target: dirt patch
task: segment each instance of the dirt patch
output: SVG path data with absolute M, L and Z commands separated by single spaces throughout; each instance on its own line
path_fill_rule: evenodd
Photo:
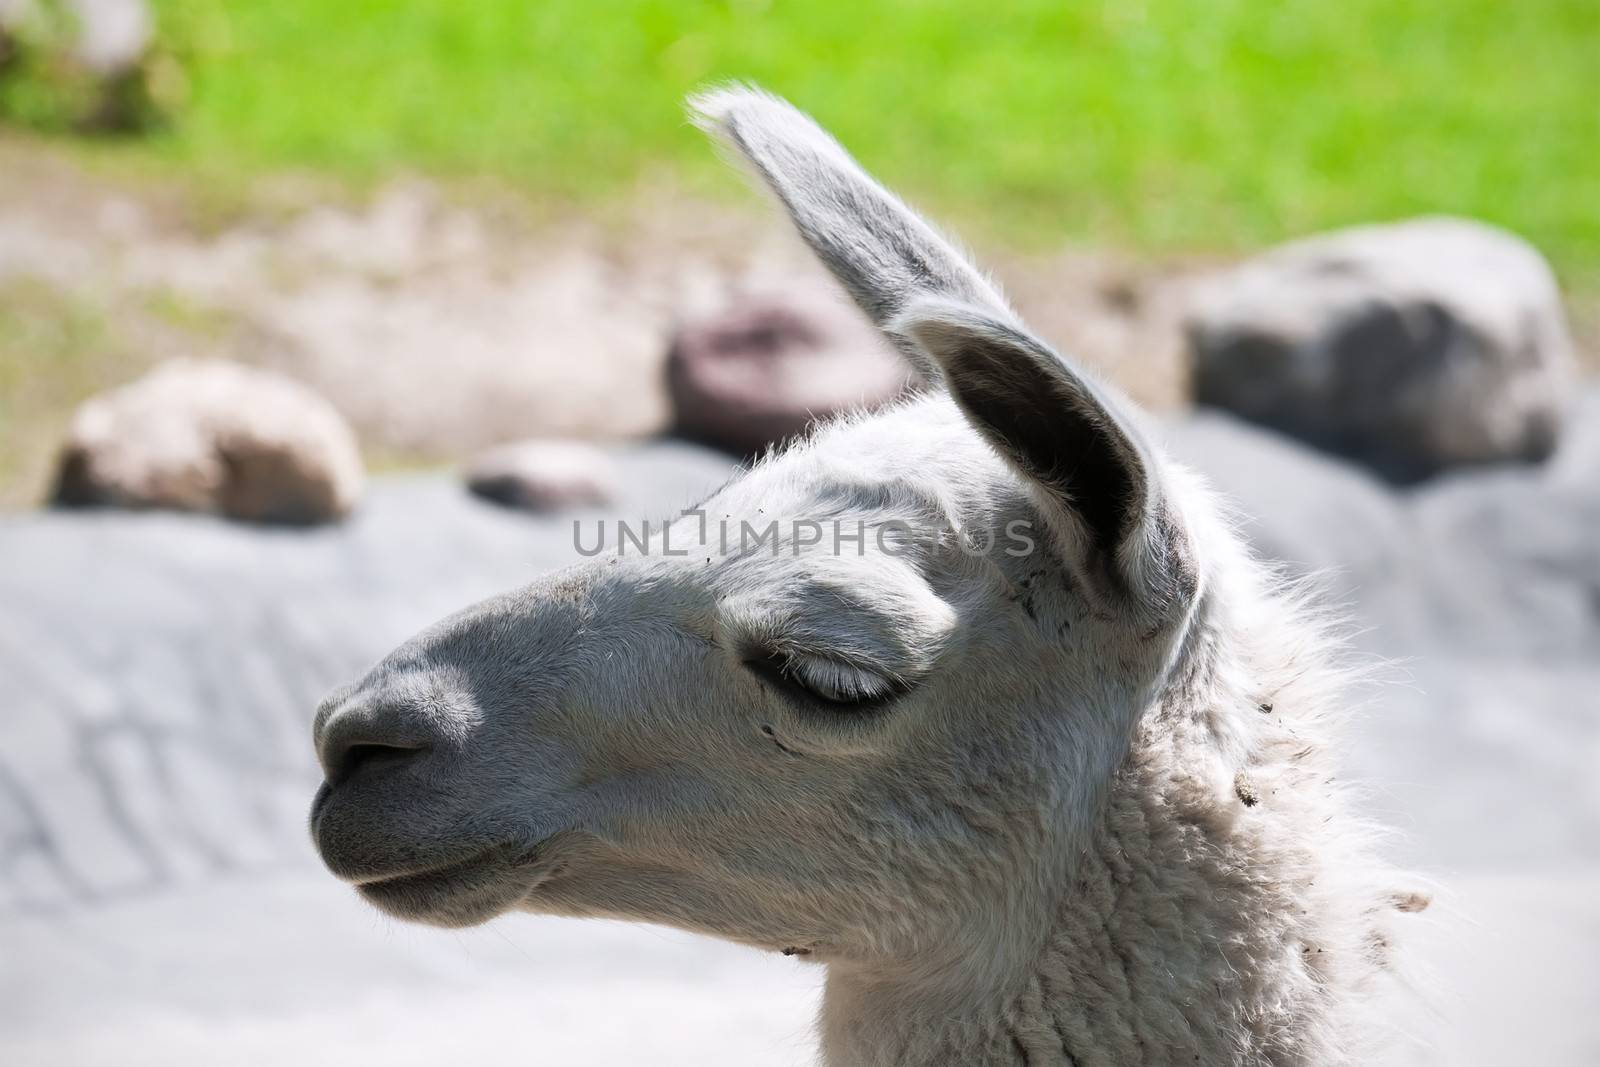
M 26 142 L 0 142 L 0 500 L 11 505 L 38 500 L 65 418 L 82 398 L 176 356 L 221 356 L 286 372 L 321 391 L 353 422 L 370 459 L 382 464 L 453 461 L 478 448 L 539 433 L 603 439 L 644 436 L 665 428 L 669 414 L 662 379 L 668 337 L 679 317 L 713 309 L 742 291 L 780 288 L 820 274 L 808 254 L 762 203 L 712 204 L 657 190 L 646 190 L 600 217 L 571 215 L 497 194 L 402 179 L 359 202 L 331 195 L 313 179 L 265 184 L 256 204 L 219 219 L 200 190 L 104 179 Z M 979 248 L 1024 315 L 1048 339 L 1149 406 L 1166 409 L 1185 402 L 1189 384 L 1179 325 L 1187 283 L 1214 264 L 1196 259 L 1153 264 L 1097 250 L 1068 250 L 1046 257 Z M 1581 326 L 1600 329 L 1600 315 L 1575 316 Z

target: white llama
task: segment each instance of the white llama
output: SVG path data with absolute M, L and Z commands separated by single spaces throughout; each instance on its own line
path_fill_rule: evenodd
M 314 731 L 326 777 L 310 822 L 327 867 L 390 915 L 451 927 L 482 922 L 509 910 L 658 922 L 808 958 L 828 967 L 819 1038 L 828 1065 L 947 1064 L 1337 1064 L 1357 1057 L 1360 1001 L 1387 963 L 1391 917 L 1423 902 L 1393 889 L 1331 778 L 1324 721 L 1340 709 L 1330 652 L 1298 604 L 1251 560 L 1196 480 L 1146 441 L 1130 411 L 1027 332 L 993 286 L 806 117 L 772 96 L 736 88 L 696 100 L 698 116 L 756 168 L 825 265 L 920 371 L 929 390 L 889 411 L 835 422 L 729 484 L 642 553 L 601 557 L 442 620 L 322 706 Z

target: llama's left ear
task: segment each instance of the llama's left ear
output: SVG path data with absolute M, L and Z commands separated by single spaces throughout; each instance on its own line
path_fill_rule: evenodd
M 926 298 L 914 301 L 890 324 L 890 330 L 915 343 L 936 363 L 951 394 L 973 424 L 1023 476 L 1044 490 L 1048 498 L 1062 507 L 1089 568 L 1141 602 L 1157 601 L 1164 607 L 1193 595 L 1194 577 L 1186 539 L 1162 494 L 1157 462 L 1131 422 L 1118 413 L 1116 401 L 1016 323 L 993 312 L 944 299 Z

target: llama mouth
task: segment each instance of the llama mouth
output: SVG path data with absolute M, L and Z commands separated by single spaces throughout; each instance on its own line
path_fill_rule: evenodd
M 452 927 L 476 925 L 514 907 L 522 899 L 536 888 L 549 873 L 539 871 L 540 846 L 496 846 L 443 866 L 423 870 L 359 879 L 352 883 L 361 897 L 379 909 L 398 918 Z

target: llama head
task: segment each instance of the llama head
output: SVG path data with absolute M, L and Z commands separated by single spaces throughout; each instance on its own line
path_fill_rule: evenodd
M 311 815 L 313 837 L 328 866 L 381 909 L 407 919 L 461 926 L 510 910 L 645 919 L 832 960 L 933 960 L 1024 937 L 1066 872 L 1135 728 L 1171 668 L 1199 590 L 1201 572 L 1170 472 L 1115 401 L 1024 329 L 990 285 L 921 220 L 864 174 L 829 136 L 785 103 L 751 90 L 729 90 L 697 101 L 699 116 L 757 169 L 824 263 L 921 372 L 928 390 L 888 411 L 838 421 L 731 482 L 640 550 L 606 554 L 445 620 L 394 652 L 357 684 L 330 697 L 316 717 L 316 747 L 327 777 Z

